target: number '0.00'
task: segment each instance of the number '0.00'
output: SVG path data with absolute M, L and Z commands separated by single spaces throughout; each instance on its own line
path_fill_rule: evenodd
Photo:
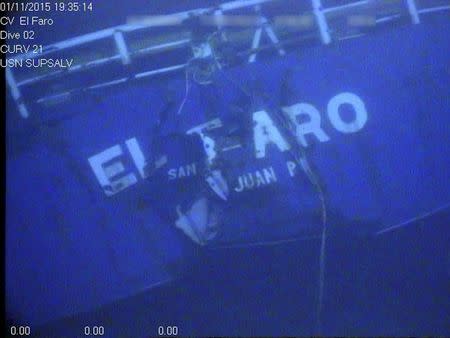
M 104 335 L 104 327 L 102 326 L 95 326 L 91 327 L 89 326 L 85 326 L 84 329 L 84 334 L 87 336 L 100 336 Z
M 29 326 L 11 326 L 10 331 L 11 336 L 28 336 L 31 334 L 31 330 Z
M 178 335 L 178 327 L 176 326 L 169 326 L 163 327 L 165 326 L 159 326 L 158 329 L 158 335 L 163 336 L 174 336 Z

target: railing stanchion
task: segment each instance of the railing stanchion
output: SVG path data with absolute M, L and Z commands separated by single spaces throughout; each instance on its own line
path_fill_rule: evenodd
M 257 49 L 259 46 L 261 40 L 262 32 L 262 27 L 258 27 L 253 38 L 252 43 L 252 49 Z M 248 62 L 251 63 L 255 61 L 256 59 L 256 51 L 249 56 Z
M 259 25 L 255 33 L 252 43 L 252 49 L 257 49 L 259 46 L 261 41 L 262 33 L 265 32 L 278 51 L 279 55 L 285 55 L 286 53 L 282 46 L 280 46 L 280 41 L 268 20 L 264 15 L 262 15 L 260 6 L 255 6 L 255 10 L 258 14 L 259 18 Z M 255 61 L 257 52 L 253 52 L 249 57 L 248 62 L 250 63 Z
M 272 27 L 266 17 L 262 17 L 263 19 L 263 25 L 264 29 L 272 43 L 277 46 L 278 52 L 281 56 L 285 55 L 286 53 L 282 46 L 280 46 L 280 41 Z
M 407 0 L 407 2 L 408 10 L 411 16 L 413 24 L 419 24 L 420 22 L 419 13 L 416 5 L 415 0 Z
M 9 86 L 11 94 L 16 104 L 20 114 L 23 118 L 27 118 L 29 117 L 29 113 L 27 108 L 25 104 L 18 85 L 17 84 L 11 69 L 7 68 L 5 69 L 6 81 L 8 86 Z
M 122 61 L 123 64 L 126 65 L 131 63 L 131 59 L 128 50 L 123 34 L 121 31 L 115 31 L 114 34 L 114 38 L 118 51 L 120 54 Z
M 322 9 L 322 7 L 321 0 L 312 0 L 313 11 L 315 16 L 316 20 L 320 33 L 322 42 L 325 44 L 329 44 L 331 41 L 331 37 L 330 35 L 328 26 L 325 15 Z

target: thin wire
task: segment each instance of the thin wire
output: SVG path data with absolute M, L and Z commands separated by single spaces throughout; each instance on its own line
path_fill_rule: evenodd
M 319 269 L 319 289 L 318 293 L 317 316 L 317 333 L 321 335 L 322 329 L 322 315 L 325 284 L 326 260 L 326 253 L 327 231 L 327 218 L 325 201 L 321 187 L 320 190 L 320 198 L 322 206 L 322 218 L 323 222 L 322 227 L 321 244 L 320 248 Z
M 443 205 L 429 212 L 423 214 L 419 216 L 412 218 L 408 220 L 395 225 L 391 226 L 379 231 L 375 234 L 376 236 L 384 234 L 404 227 L 408 226 L 417 221 L 425 218 L 437 213 L 450 207 L 450 202 L 448 203 Z
M 317 192 L 321 203 L 321 210 L 322 226 L 320 250 L 319 263 L 318 299 L 316 317 L 318 335 L 322 330 L 322 315 L 324 295 L 325 285 L 326 257 L 326 248 L 328 231 L 327 222 L 327 210 L 326 206 L 325 195 L 317 177 L 310 165 L 305 153 L 302 150 L 302 145 L 298 143 L 299 154 L 296 154 L 293 149 L 289 150 L 294 159 L 301 165 Z M 226 78 L 241 90 L 245 94 L 251 97 L 250 91 L 229 77 L 227 75 L 223 70 L 222 72 Z M 288 123 L 285 123 L 283 118 L 277 118 L 278 121 L 288 132 L 292 132 Z M 294 135 L 294 138 L 297 142 L 298 140 Z
M 291 147 L 290 152 L 298 164 L 300 164 L 307 175 L 308 178 L 315 188 L 320 200 L 321 206 L 322 227 L 319 260 L 318 296 L 317 309 L 316 311 L 317 329 L 319 335 L 322 330 L 322 314 L 325 284 L 326 256 L 326 247 L 328 227 L 327 226 L 327 211 L 325 199 L 325 195 L 321 186 L 317 175 L 315 174 L 299 141 L 294 134 L 294 138 L 297 143 L 297 154 Z M 292 133 L 292 125 L 285 122 L 286 120 L 275 114 L 279 123 L 290 133 Z
M 302 145 L 298 143 L 299 149 L 298 147 L 300 158 L 291 148 L 290 152 L 293 157 L 302 167 L 306 173 L 310 181 L 313 185 L 318 193 L 321 205 L 322 227 L 319 263 L 319 282 L 318 299 L 316 316 L 317 322 L 317 328 L 319 335 L 322 330 L 322 314 L 324 294 L 325 284 L 326 256 L 327 228 L 327 211 L 324 193 L 322 188 L 316 175 L 309 164 L 306 155 L 302 149 Z M 221 68 L 218 62 L 215 53 L 214 56 L 214 60 L 225 77 L 245 94 L 251 98 L 253 98 L 249 90 L 227 75 Z M 278 122 L 285 128 L 288 133 L 292 132 L 288 122 L 287 124 L 283 118 L 280 118 L 276 115 Z M 294 140 L 298 141 L 296 137 L 294 135 Z
M 263 247 L 261 246 L 274 246 L 289 243 L 311 240 L 319 239 L 321 237 L 319 236 L 309 236 L 305 237 L 300 237 L 287 239 L 268 241 L 262 241 L 250 243 L 240 243 L 225 245 L 214 246 L 208 247 L 208 249 L 213 250 L 231 249 L 238 248 Z
M 189 75 L 188 68 L 186 68 L 185 73 L 185 95 L 179 108 L 177 112 L 177 114 L 178 116 L 181 112 L 187 100 L 189 92 L 190 86 L 189 79 Z
M 294 135 L 294 139 L 298 142 L 297 153 L 291 148 L 290 152 L 298 164 L 300 164 L 307 175 L 308 178 L 315 188 L 318 194 L 321 205 L 321 209 L 322 227 L 319 260 L 318 294 L 318 299 L 316 313 L 317 326 L 316 327 L 319 335 L 322 330 L 322 315 L 324 295 L 325 285 L 326 257 L 327 229 L 328 231 L 327 222 L 327 211 L 324 193 L 317 176 L 312 169 L 306 155 L 298 141 L 298 140 Z M 292 132 L 288 122 L 287 124 L 283 118 L 278 118 L 278 120 L 288 132 Z
M 326 259 L 326 247 L 328 235 L 327 216 L 327 211 L 325 199 L 325 195 L 322 188 L 320 184 L 317 176 L 312 169 L 304 153 L 303 158 L 296 161 L 303 165 L 302 166 L 312 184 L 314 185 L 318 194 L 321 203 L 322 217 L 322 228 L 320 249 L 319 264 L 318 296 L 318 299 L 316 313 L 316 325 L 317 333 L 319 336 L 322 331 L 322 315 L 325 285 Z

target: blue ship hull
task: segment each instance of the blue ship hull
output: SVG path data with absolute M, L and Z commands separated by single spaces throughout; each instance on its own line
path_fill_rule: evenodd
M 116 300 L 125 298 L 179 277 L 170 266 L 183 265 L 193 249 L 187 244 L 183 234 L 162 219 L 156 207 L 140 204 L 141 197 L 151 194 L 146 183 L 143 165 L 149 156 L 152 127 L 164 102 L 158 86 L 149 83 L 133 85 L 124 89 L 113 89 L 99 97 L 91 97 L 40 112 L 45 127 L 31 148 L 18 155 L 10 155 L 7 162 L 6 269 L 7 308 L 13 318 L 34 325 L 90 310 Z M 450 201 L 450 159 L 448 155 L 450 114 L 450 74 L 448 60 L 450 48 L 448 19 L 377 33 L 365 38 L 348 40 L 331 47 L 313 47 L 275 60 L 256 63 L 227 70 L 218 75 L 232 79 L 244 86 L 249 78 L 255 78 L 262 84 L 268 107 L 280 107 L 296 118 L 297 134 L 326 189 L 327 208 L 330 214 L 338 214 L 345 219 L 371 225 L 367 231 L 374 234 L 448 205 Z M 231 183 L 235 196 L 235 204 L 222 237 L 211 247 L 244 246 L 273 243 L 320 236 L 320 199 L 295 166 L 284 144 L 277 137 L 275 124 L 270 137 L 265 142 L 256 126 L 253 131 L 251 147 L 228 151 L 229 160 L 246 158 L 244 165 L 234 171 Z M 187 132 L 208 121 L 208 108 L 201 99 L 201 87 L 193 87 L 180 115 L 174 115 L 169 130 Z M 226 102 L 239 95 L 239 89 L 224 80 L 217 114 L 221 121 L 227 121 Z M 283 75 L 292 72 L 288 102 L 281 102 Z M 172 82 L 181 103 L 185 90 L 185 81 L 181 77 Z M 263 110 L 249 113 L 256 125 L 268 123 Z M 269 187 L 274 194 L 272 199 L 262 201 L 263 192 Z M 358 233 L 361 229 L 337 227 L 336 232 Z M 178 176 L 186 173 L 175 167 Z

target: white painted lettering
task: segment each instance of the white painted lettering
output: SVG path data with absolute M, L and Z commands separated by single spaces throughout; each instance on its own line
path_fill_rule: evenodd
M 254 131 L 254 142 L 256 154 L 256 158 L 261 158 L 265 157 L 266 153 L 266 146 L 271 143 L 276 145 L 281 152 L 291 149 L 289 145 L 284 139 L 279 131 L 275 126 L 273 122 L 270 118 L 267 112 L 262 110 L 257 112 L 253 113 L 253 121 L 255 122 Z
M 321 121 L 321 117 L 319 112 L 313 105 L 306 103 L 299 103 L 288 107 L 283 107 L 282 110 L 287 113 L 289 117 L 296 126 L 296 135 L 299 141 L 304 147 L 309 146 L 304 135 L 310 134 L 314 135 L 320 142 L 324 142 L 329 141 L 330 138 L 328 136 L 323 130 L 320 125 Z M 297 118 L 301 115 L 306 115 L 309 117 L 309 121 L 305 123 L 299 123 Z
M 286 162 L 289 173 L 290 176 L 293 177 L 295 175 L 296 163 L 292 161 L 288 161 Z
M 194 163 L 191 164 L 186 166 L 186 168 L 187 176 L 191 176 L 196 175 L 196 164 Z
M 278 181 L 277 180 L 277 176 L 276 178 L 275 172 L 272 166 L 268 168 L 264 168 L 263 170 L 264 176 L 267 182 L 267 184 Z
M 123 164 L 119 160 L 113 163 L 105 166 L 106 163 L 122 155 L 123 153 L 120 145 L 116 145 L 110 148 L 109 148 L 104 151 L 89 158 L 88 160 L 99 182 L 104 189 L 104 191 L 107 196 L 111 196 L 128 187 L 138 182 L 135 175 L 131 173 L 115 180 L 112 180 L 113 177 L 125 171 Z
M 146 161 L 144 157 L 143 153 L 136 139 L 137 138 L 131 138 L 125 142 L 128 149 L 135 164 L 135 165 L 139 172 L 142 178 L 146 178 L 144 171 L 144 169 Z
M 170 169 L 168 172 L 169 180 L 173 180 L 177 178 L 177 173 L 176 169 Z
M 205 152 L 206 152 L 208 160 L 211 164 L 217 155 L 217 152 L 215 146 L 215 142 L 210 136 L 206 135 L 206 131 L 222 127 L 222 123 L 220 119 L 216 119 L 212 120 L 198 126 L 194 127 L 187 131 L 187 134 L 197 133 L 201 138 L 203 142 Z
M 357 95 L 348 92 L 344 92 L 337 95 L 332 98 L 328 104 L 327 113 L 328 111 L 328 116 L 335 129 L 343 133 L 354 133 L 360 130 L 364 127 L 366 123 L 368 118 L 368 114 L 364 103 Z M 355 113 L 355 119 L 351 122 L 347 122 L 343 121 L 339 112 L 339 108 L 344 104 L 348 104 L 352 106 Z

